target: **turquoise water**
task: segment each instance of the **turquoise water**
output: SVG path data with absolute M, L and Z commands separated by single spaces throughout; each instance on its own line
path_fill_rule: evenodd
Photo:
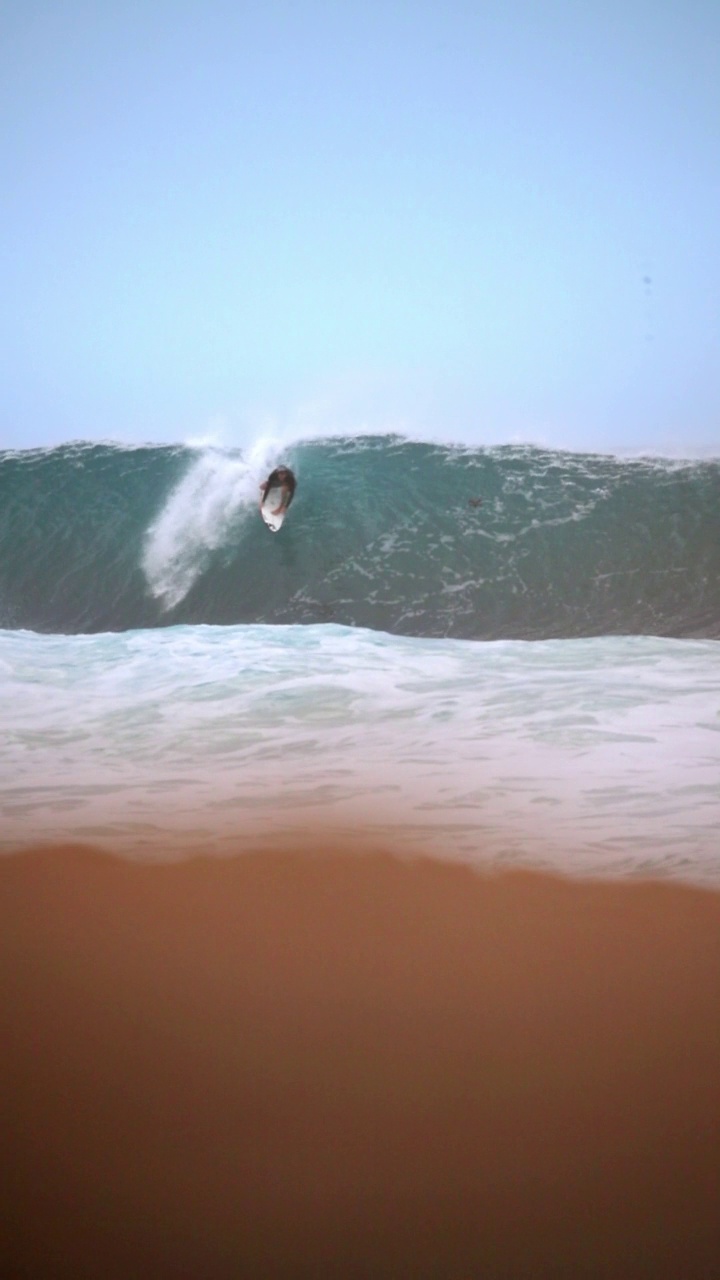
M 453 448 L 383 436 L 299 442 L 282 455 L 296 470 L 299 490 L 281 537 L 269 537 L 256 511 L 258 485 L 279 455 L 262 441 L 249 454 L 175 447 L 78 445 L 0 455 L 0 626 L 69 633 L 165 626 L 180 623 L 232 624 L 333 622 L 407 635 L 477 639 L 532 639 L 622 634 L 720 637 L 720 463 L 621 459 L 510 446 L 484 449 Z

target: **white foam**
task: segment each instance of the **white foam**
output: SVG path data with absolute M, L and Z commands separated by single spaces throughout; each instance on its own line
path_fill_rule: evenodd
M 47 839 L 85 840 L 159 857 L 166 841 L 217 850 L 271 846 L 298 829 L 357 831 L 413 853 L 429 852 L 471 861 L 524 862 L 580 874 L 653 874 L 720 883 L 720 649 L 717 643 L 622 636 L 568 641 L 479 643 L 394 637 L 359 629 L 319 625 L 304 627 L 172 627 L 157 631 L 71 637 L 0 633 L 0 684 L 4 705 L 0 758 L 1 846 Z
M 259 486 L 278 458 L 281 443 L 271 437 L 258 439 L 245 456 L 239 457 L 213 449 L 203 451 L 192 464 L 186 475 L 169 496 L 159 516 L 149 529 L 142 558 L 142 567 L 151 594 L 169 611 L 184 598 L 200 575 L 204 572 L 214 551 L 226 544 L 243 519 L 257 504 Z

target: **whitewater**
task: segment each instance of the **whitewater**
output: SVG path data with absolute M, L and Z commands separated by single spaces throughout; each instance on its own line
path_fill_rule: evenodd
M 355 836 L 414 855 L 434 854 L 484 866 L 528 864 L 580 875 L 663 876 L 720 883 L 720 528 L 720 463 L 614 458 L 512 446 L 478 449 L 406 441 L 398 436 L 299 441 L 284 451 L 264 440 L 248 451 L 79 444 L 0 455 L 0 715 L 0 848 L 6 853 L 59 838 L 153 860 L 200 848 L 214 854 L 278 847 L 303 830 L 350 847 Z M 281 455 L 298 476 L 298 493 L 281 536 L 269 538 L 257 514 L 258 484 Z

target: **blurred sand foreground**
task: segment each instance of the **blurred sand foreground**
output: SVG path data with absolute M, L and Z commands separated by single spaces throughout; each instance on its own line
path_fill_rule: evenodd
M 720 1275 L 720 894 L 676 885 L 572 882 L 529 872 L 484 878 L 463 867 L 397 860 L 377 853 L 310 856 L 298 846 L 281 855 L 147 866 L 67 847 L 11 857 L 0 862 L 0 977 L 2 1137 L 2 1273 L 14 1277 L 319 1277 L 672 1277 L 679 1280 Z

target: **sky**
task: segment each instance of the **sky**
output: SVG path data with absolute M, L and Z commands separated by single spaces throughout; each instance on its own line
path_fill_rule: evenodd
M 131 442 L 207 439 L 240 448 L 268 429 L 292 436 L 378 429 L 473 444 L 526 440 L 572 449 L 720 453 L 720 4 L 715 0 L 64 0 L 0 0 L 0 292 L 0 448 L 25 448 L 79 439 Z

